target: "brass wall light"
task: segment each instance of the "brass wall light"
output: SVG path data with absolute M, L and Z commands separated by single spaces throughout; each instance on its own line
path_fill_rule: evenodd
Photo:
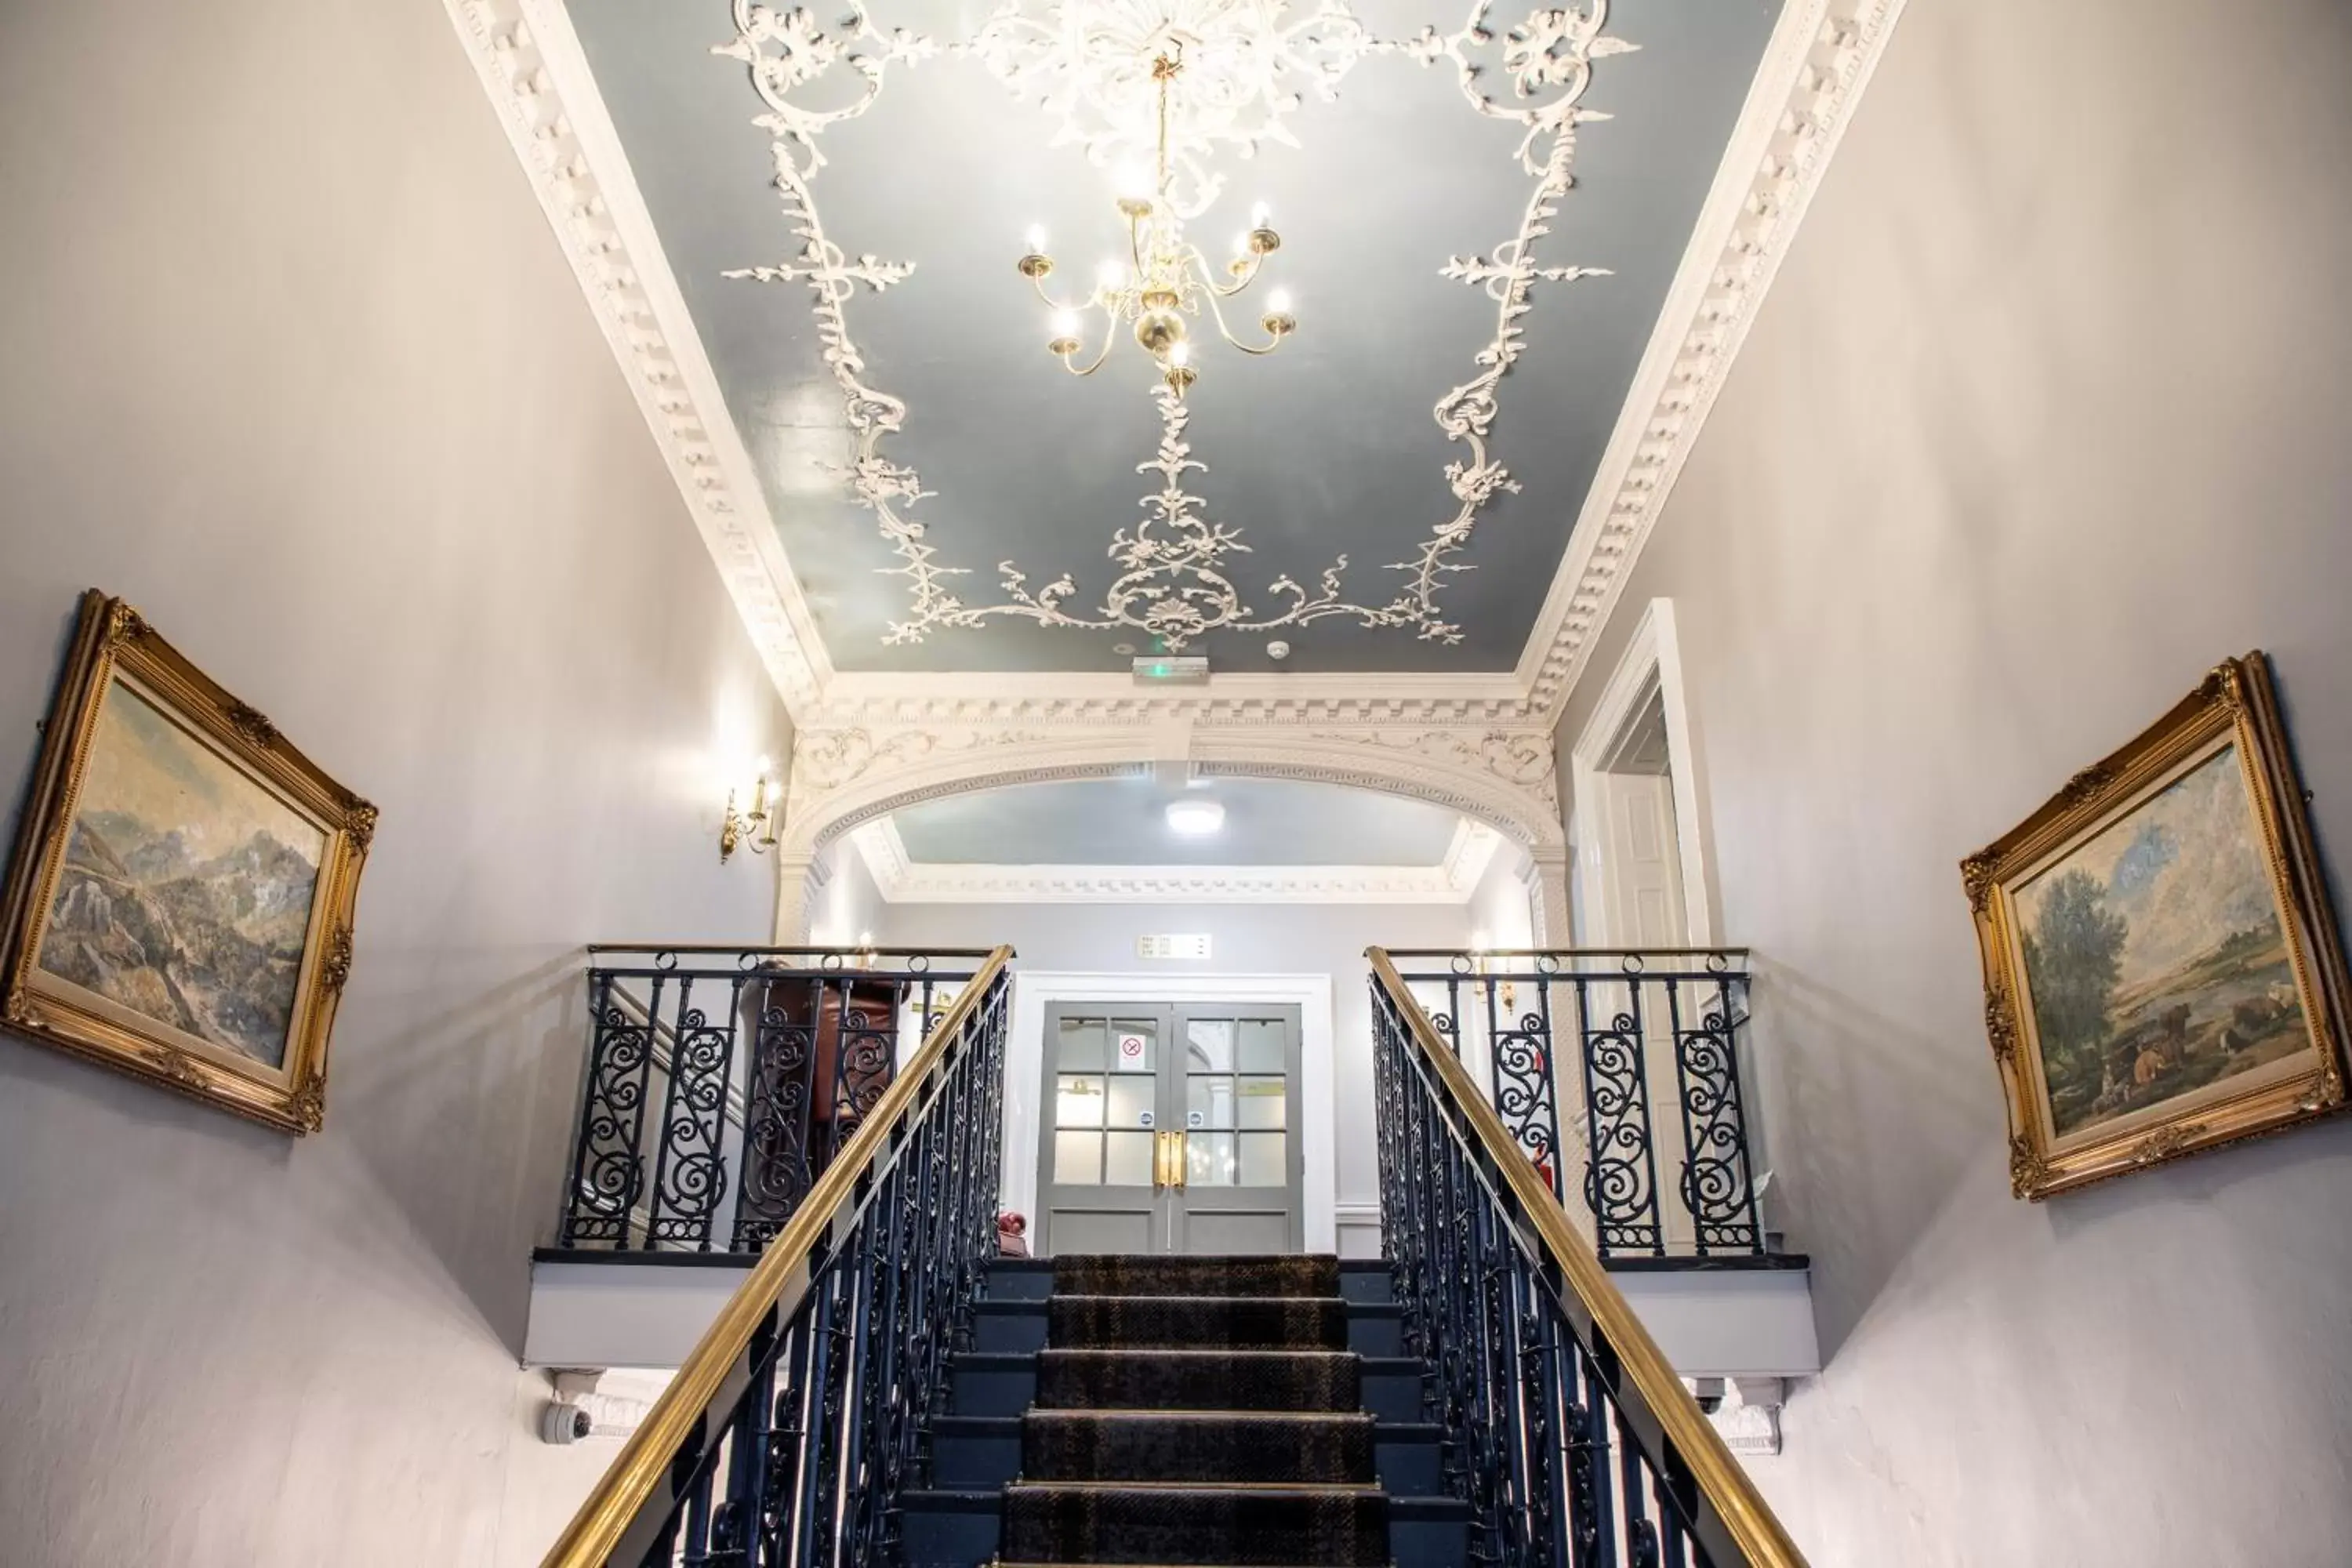
M 736 790 L 730 788 L 719 838 L 719 858 L 724 865 L 739 847 L 747 847 L 754 854 L 763 854 L 777 843 L 782 791 L 772 788 L 767 761 L 762 758 L 748 812 L 738 812 Z

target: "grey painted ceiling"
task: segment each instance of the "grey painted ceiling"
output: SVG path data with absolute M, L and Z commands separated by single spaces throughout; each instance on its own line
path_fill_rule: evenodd
M 1454 814 L 1420 802 L 1342 786 L 1283 781 L 1229 779 L 1188 788 L 1147 779 L 1116 779 L 1027 785 L 950 798 L 901 810 L 893 819 L 912 861 L 954 864 L 1077 865 L 1433 866 L 1443 859 L 1459 820 Z M 1213 799 L 1226 806 L 1225 826 L 1214 836 L 1186 838 L 1166 826 L 1165 805 L 1179 797 Z
M 1255 200 L 1267 200 L 1286 243 L 1244 305 L 1279 285 L 1296 295 L 1299 334 L 1262 361 L 1205 342 L 1190 406 L 1191 490 L 1251 548 L 1223 564 L 1258 614 L 1280 611 L 1279 575 L 1312 585 L 1339 555 L 1346 601 L 1382 607 L 1406 586 L 1403 562 L 1456 510 L 1445 466 L 1467 455 L 1432 418 L 1440 397 L 1476 375 L 1498 314 L 1485 290 L 1440 275 L 1450 257 L 1490 257 L 1517 232 L 1535 183 L 1515 155 L 1522 128 L 1473 111 L 1451 69 L 1391 51 L 1358 62 L 1328 104 L 1310 98 L 1286 120 L 1301 145 L 1220 159 L 1228 191 L 1188 232 L 1220 256 Z M 869 110 L 825 128 L 810 187 L 827 236 L 848 254 L 915 264 L 906 280 L 844 303 L 863 384 L 905 403 L 904 425 L 881 448 L 930 493 L 905 508 L 966 605 L 1003 604 L 998 563 L 1020 565 L 1033 591 L 1068 573 L 1073 614 L 1099 604 L 1118 570 L 1106 552 L 1158 481 L 1136 472 L 1160 437 L 1148 359 L 1128 341 L 1095 378 L 1071 379 L 1044 350 L 1047 316 L 1013 265 L 1034 222 L 1081 289 L 1119 237 L 1108 177 L 971 55 L 949 47 L 912 64 L 892 63 Z M 1490 501 L 1442 585 L 1441 613 L 1462 632 L 1458 646 L 1335 616 L 1271 632 L 1213 631 L 1194 646 L 1223 669 L 1496 671 L 1513 666 L 1550 584 L 1778 12 L 1778 0 L 1613 0 L 1606 32 L 1639 50 L 1596 59 L 1584 107 L 1613 115 L 1578 132 L 1575 180 L 1536 251 L 1541 266 L 1605 268 L 1613 275 L 1534 284 L 1522 357 L 1502 383 L 1490 450 L 1522 488 Z M 1073 630 L 1005 617 L 886 646 L 912 603 L 903 563 L 841 477 L 852 441 L 804 283 L 726 279 L 724 270 L 790 262 L 801 247 L 775 190 L 764 110 L 740 63 L 711 53 L 738 37 L 729 0 L 572 0 L 570 13 L 835 667 L 846 669 L 1117 669 L 1153 639 L 1132 629 Z M 874 0 L 874 25 L 959 44 L 989 17 L 987 0 Z M 1381 39 L 1462 26 L 1465 0 L 1353 0 L 1351 10 Z M 858 98 L 856 76 L 841 67 L 798 90 L 794 100 L 840 107 Z M 1514 101 L 1499 39 L 1485 55 L 1484 89 L 1507 109 Z M 1503 6 L 1487 18 L 1499 36 L 1523 15 Z M 1272 637 L 1297 650 L 1284 667 L 1268 662 Z

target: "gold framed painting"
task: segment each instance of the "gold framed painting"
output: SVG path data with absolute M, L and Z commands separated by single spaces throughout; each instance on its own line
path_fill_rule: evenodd
M 200 673 L 129 605 L 93 589 L 84 595 L 71 651 L 50 711 L 0 907 L 0 1017 L 10 1030 L 297 1134 L 322 1125 L 330 1031 L 352 959 L 356 891 L 377 810 L 323 774 L 263 716 Z
M 1988 1034 L 2008 1102 L 2012 1187 L 2018 1197 L 2035 1198 L 2331 1113 L 2347 1100 L 2347 963 L 2266 661 L 2259 651 L 2218 666 L 2194 692 L 2129 744 L 2080 773 L 2021 826 L 1961 864 L 1983 956 Z

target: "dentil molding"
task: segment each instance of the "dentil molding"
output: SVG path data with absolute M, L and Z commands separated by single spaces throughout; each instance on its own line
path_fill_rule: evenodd
M 986 864 L 914 861 L 893 821 L 887 818 L 861 825 L 849 835 L 884 900 L 889 903 L 1221 903 L 1273 901 L 1292 903 L 1461 905 L 1470 900 L 1499 846 L 1499 835 L 1486 826 L 1462 821 L 1440 862 L 1427 866 L 1248 866 Z
M 976 680 L 942 676 L 835 674 L 778 539 L 752 467 L 724 403 L 560 0 L 445 0 L 445 5 L 769 671 L 797 724 L 830 731 L 879 720 L 908 725 L 1042 724 L 1059 728 L 1172 721 L 1251 731 L 1347 722 L 1550 731 L 1664 505 L 1902 9 L 1903 0 L 1789 0 L 1546 604 L 1513 676 L 1229 677 L 1195 691 L 1140 691 L 1120 678 L 1079 674 Z

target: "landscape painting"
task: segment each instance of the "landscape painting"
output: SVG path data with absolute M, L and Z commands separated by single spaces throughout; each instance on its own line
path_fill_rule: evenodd
M 84 595 L 39 744 L 0 897 L 0 1051 L 29 1040 L 296 1135 L 323 1128 L 330 1037 L 356 953 L 357 887 L 378 821 L 377 809 L 314 764 L 263 712 L 214 683 L 126 602 L 92 588 Z
M 2081 769 L 2025 821 L 1960 864 L 1984 970 L 1984 1023 L 2007 1106 L 2009 1174 L 2015 1196 L 2034 1200 L 2338 1112 L 2350 1102 L 2352 979 L 2268 660 L 2258 652 L 2218 664 L 2187 697 L 2123 747 Z
M 2053 1131 L 2059 1140 L 2312 1050 L 2312 1040 L 2237 748 L 2227 744 L 2018 889 L 2013 897 Z
M 105 692 L 38 954 L 38 968 L 160 1024 L 277 1069 L 283 1069 L 326 836 L 119 679 Z

